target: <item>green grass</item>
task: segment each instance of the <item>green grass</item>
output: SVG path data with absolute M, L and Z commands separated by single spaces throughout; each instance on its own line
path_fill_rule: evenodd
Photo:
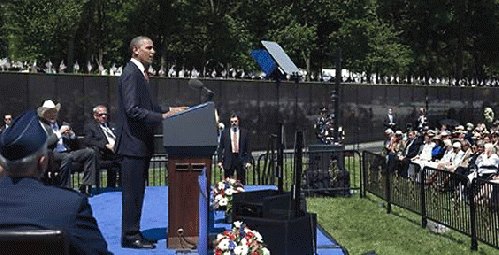
M 386 213 L 386 203 L 373 195 L 369 195 L 364 199 L 360 199 L 357 194 L 350 198 L 319 198 L 315 197 L 307 198 L 308 210 L 317 214 L 319 224 L 337 241 L 348 250 L 349 254 L 360 254 L 374 250 L 378 255 L 423 254 L 499 254 L 499 250 L 479 242 L 478 251 L 471 251 L 471 238 L 458 232 L 451 230 L 443 234 L 437 234 L 421 227 L 421 217 L 405 209 L 393 206 L 391 215 Z

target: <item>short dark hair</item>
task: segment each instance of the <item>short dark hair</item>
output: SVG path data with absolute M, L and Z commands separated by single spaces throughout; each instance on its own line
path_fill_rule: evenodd
M 133 54 L 133 50 L 135 47 L 139 47 L 141 46 L 143 41 L 146 40 L 152 40 L 148 37 L 144 36 L 140 36 L 133 38 L 130 42 L 130 52 L 132 56 Z

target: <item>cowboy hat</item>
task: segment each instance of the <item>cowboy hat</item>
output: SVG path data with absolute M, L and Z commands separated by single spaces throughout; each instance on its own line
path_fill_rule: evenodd
M 39 117 L 43 117 L 43 116 L 47 110 L 54 109 L 56 109 L 57 113 L 60 110 L 61 106 L 61 105 L 59 102 L 56 106 L 52 100 L 46 100 L 41 107 L 38 107 L 37 112 Z

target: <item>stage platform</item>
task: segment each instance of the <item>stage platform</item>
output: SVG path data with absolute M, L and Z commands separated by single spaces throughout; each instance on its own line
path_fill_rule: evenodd
M 94 216 L 97 220 L 100 228 L 108 244 L 108 249 L 112 252 L 117 255 L 150 254 L 198 254 L 197 251 L 185 252 L 179 250 L 167 249 L 166 244 L 166 232 L 168 225 L 168 187 L 147 187 L 145 195 L 143 212 L 141 222 L 141 230 L 147 239 L 157 240 L 156 249 L 150 250 L 145 250 L 122 248 L 120 237 L 121 232 L 122 194 L 120 189 L 115 189 L 105 188 L 101 189 L 101 193 L 89 198 L 89 201 L 92 207 Z M 317 254 L 322 255 L 338 255 L 347 254 L 328 233 L 327 233 L 318 225 L 317 238 Z M 215 229 L 227 229 L 231 227 L 229 224 L 225 224 L 223 220 L 225 216 L 223 211 L 215 211 Z M 244 186 L 247 191 L 271 189 L 276 189 L 276 186 L 255 186 Z

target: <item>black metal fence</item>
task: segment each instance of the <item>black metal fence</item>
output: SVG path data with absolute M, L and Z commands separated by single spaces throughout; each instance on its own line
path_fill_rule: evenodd
M 477 250 L 477 239 L 499 249 L 499 182 L 478 178 L 474 178 L 472 182 L 465 176 L 444 170 L 437 169 L 426 166 L 421 170 L 418 164 L 410 163 L 407 176 L 402 177 L 399 173 L 399 169 L 389 169 L 387 159 L 381 155 L 364 151 L 362 155 L 364 175 L 363 192 L 370 192 L 387 202 L 387 213 L 390 213 L 392 204 L 405 208 L 420 215 L 422 227 L 426 228 L 429 220 L 430 220 L 467 235 L 471 237 L 471 249 Z

